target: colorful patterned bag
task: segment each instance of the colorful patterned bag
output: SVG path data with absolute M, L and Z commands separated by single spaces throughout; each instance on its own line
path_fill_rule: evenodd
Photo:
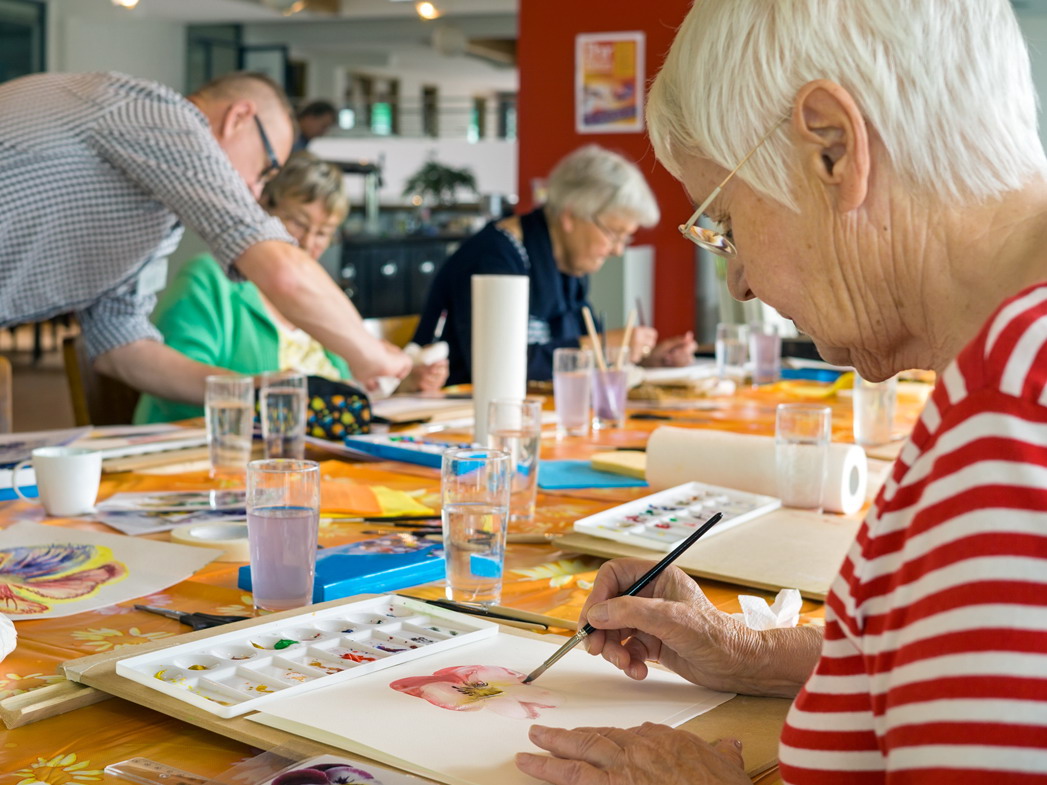
M 347 436 L 370 432 L 372 413 L 369 398 L 364 390 L 350 383 L 335 381 L 316 376 L 308 376 L 308 405 L 306 431 L 307 435 L 339 442 Z

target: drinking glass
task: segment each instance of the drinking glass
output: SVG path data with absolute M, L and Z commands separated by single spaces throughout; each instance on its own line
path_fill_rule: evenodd
M 593 356 L 589 350 L 572 348 L 560 348 L 553 351 L 553 379 L 555 407 L 560 432 L 569 435 L 587 435 L 590 422 L 590 396 Z
M 264 373 L 259 394 L 261 405 L 260 417 L 266 458 L 284 458 L 301 460 L 304 456 L 306 422 L 307 418 L 307 380 L 304 374 L 290 371 Z
M 752 369 L 752 384 L 757 385 L 772 383 L 778 381 L 781 374 L 781 338 L 775 325 L 771 324 L 751 324 L 749 328 L 749 351 Z
M 730 379 L 740 384 L 745 376 L 745 368 L 748 357 L 748 326 L 744 324 L 720 323 L 716 326 L 715 354 L 717 374 L 721 379 Z
M 813 404 L 789 403 L 778 405 L 776 413 L 776 467 L 778 482 L 778 494 L 784 506 L 821 512 L 831 435 L 831 410 L 828 406 Z
M 542 417 L 542 401 L 535 399 L 498 399 L 490 402 L 488 416 L 488 447 L 509 453 L 510 459 L 510 519 L 515 522 L 532 522 L 534 515 L 537 489 Z
M 593 370 L 592 377 L 593 428 L 598 429 L 618 428 L 624 426 L 628 377 L 627 371 L 608 366 L 606 370 Z
M 242 480 L 250 457 L 253 422 L 253 378 L 249 376 L 229 375 L 214 375 L 206 377 L 205 407 L 207 435 L 212 477 Z
M 853 430 L 855 442 L 864 447 L 885 444 L 891 441 L 897 393 L 897 376 L 882 382 L 869 382 L 855 372 L 853 394 Z
M 441 481 L 443 537 L 446 562 L 446 596 L 452 601 L 489 605 L 499 602 L 501 590 L 510 495 L 510 454 L 502 450 L 475 448 L 463 448 L 446 451 L 442 458 Z
M 312 600 L 317 546 L 320 499 L 320 465 L 313 461 L 276 459 L 252 461 L 248 466 L 246 498 L 253 601 L 256 610 L 278 611 L 309 605 Z

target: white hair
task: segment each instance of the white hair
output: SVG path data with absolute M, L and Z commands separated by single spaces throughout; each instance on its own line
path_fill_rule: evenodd
M 561 160 L 550 173 L 547 183 L 547 204 L 554 214 L 568 210 L 582 220 L 590 220 L 605 212 L 620 212 L 629 216 L 642 226 L 649 227 L 657 224 L 660 214 L 655 197 L 639 169 L 623 156 L 596 145 L 588 145 L 574 151 Z
M 789 115 L 798 89 L 814 79 L 828 79 L 848 90 L 884 144 L 895 169 L 910 189 L 934 198 L 978 201 L 1017 189 L 1047 169 L 1047 159 L 1037 133 L 1037 102 L 1026 45 L 1008 0 L 695 0 L 653 85 L 646 112 L 650 136 L 658 159 L 679 179 L 682 157 L 703 156 L 730 170 L 776 122 Z M 758 192 L 796 209 L 787 155 L 787 130 L 784 124 L 737 174 Z

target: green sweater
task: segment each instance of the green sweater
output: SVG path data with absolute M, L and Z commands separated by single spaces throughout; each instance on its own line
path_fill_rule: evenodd
M 160 297 L 152 317 L 168 345 L 193 359 L 238 373 L 254 375 L 279 369 L 279 332 L 262 302 L 258 289 L 252 282 L 232 282 L 210 255 L 200 255 L 186 263 Z M 203 407 L 169 400 L 145 394 L 140 399 L 133 418 L 136 423 L 162 422 L 203 416 Z M 342 358 L 327 351 L 327 356 L 344 378 L 349 378 L 348 367 Z

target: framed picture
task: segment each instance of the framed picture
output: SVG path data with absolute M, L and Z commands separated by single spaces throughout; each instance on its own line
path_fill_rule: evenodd
M 602 133 L 641 132 L 643 127 L 644 69 L 645 34 L 641 31 L 578 34 L 576 38 L 576 128 L 579 133 Z

